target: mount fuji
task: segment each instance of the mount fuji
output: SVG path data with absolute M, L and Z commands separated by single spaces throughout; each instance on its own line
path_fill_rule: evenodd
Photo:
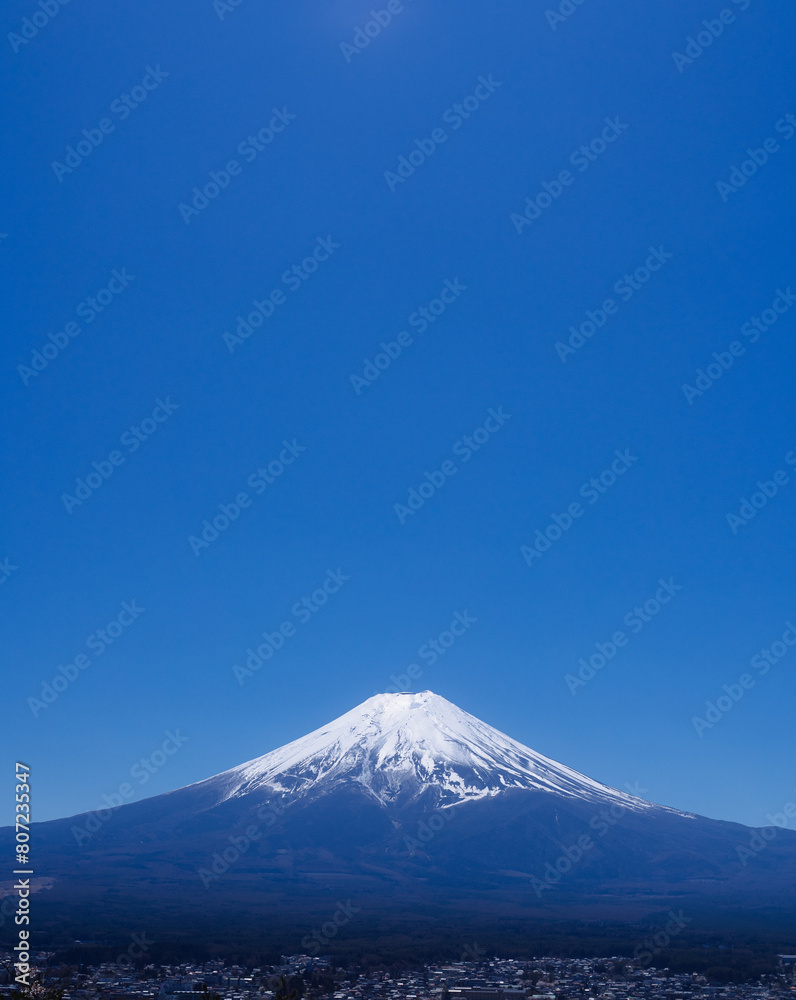
M 355 789 L 385 809 L 406 808 L 419 799 L 433 797 L 441 808 L 492 798 L 512 788 L 546 792 L 575 799 L 639 810 L 652 807 L 645 800 L 611 789 L 537 753 L 429 691 L 376 695 L 327 725 L 275 751 L 191 787 L 212 790 L 223 800 L 254 794 L 276 796 L 283 805 L 322 797 L 346 789 Z
M 377 695 L 323 727 L 261 757 L 172 792 L 98 812 L 33 825 L 30 837 L 37 861 L 37 905 L 52 933 L 96 934 L 96 924 L 120 926 L 135 912 L 151 926 L 192 926 L 211 920 L 214 927 L 259 926 L 277 912 L 284 925 L 330 914 L 340 899 L 352 900 L 369 921 L 431 912 L 451 919 L 465 913 L 487 920 L 560 919 L 636 919 L 675 905 L 740 913 L 762 908 L 792 922 L 796 917 L 796 833 L 780 828 L 756 830 L 659 805 L 591 779 L 528 748 L 432 692 Z M 0 829 L 0 848 L 11 850 L 12 831 Z

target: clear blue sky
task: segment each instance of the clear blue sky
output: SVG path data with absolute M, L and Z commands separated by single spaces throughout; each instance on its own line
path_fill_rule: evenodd
M 583 3 L 564 18 L 547 18 L 545 3 L 407 0 L 373 22 L 386 5 L 342 0 L 284 5 L 143 2 L 128 10 L 68 3 L 48 20 L 34 0 L 16 0 L 4 11 L 2 260 L 4 441 L 2 488 L 8 503 L 3 529 L 4 758 L 32 764 L 39 820 L 96 808 L 176 729 L 189 739 L 135 795 L 174 789 L 266 752 L 348 710 L 418 662 L 414 689 L 430 688 L 539 751 L 616 786 L 638 781 L 652 800 L 755 825 L 794 797 L 794 647 L 765 674 L 749 662 L 796 621 L 793 525 L 796 491 L 793 385 L 796 274 L 792 188 L 796 138 L 788 139 L 795 11 L 770 0 L 720 2 Z M 574 695 L 564 678 L 620 629 L 629 642 Z M 701 737 L 691 721 L 747 672 L 756 683 Z M 239 683 L 232 666 L 285 621 L 287 639 L 259 670 Z M 521 551 L 575 502 L 582 516 L 529 566 Z M 433 665 L 417 652 L 460 612 L 477 619 Z M 655 595 L 660 577 L 683 588 L 635 634 L 624 617 Z M 726 521 L 778 469 L 789 478 L 747 524 Z M 202 525 L 245 490 L 251 502 L 216 540 L 201 546 Z M 555 348 L 610 297 L 612 315 L 570 354 Z M 684 392 L 716 352 L 733 366 L 699 396 Z M 61 667 L 76 677 L 36 716 L 30 705 Z M 400 510 L 428 474 L 443 484 L 414 512 Z M 615 462 L 624 470 L 602 495 L 580 489 Z M 272 314 L 237 343 L 238 316 Z M 326 581 L 333 592 L 317 611 L 299 604 Z M 112 646 L 90 637 L 122 615 Z M 741 328 L 777 303 L 776 323 Z

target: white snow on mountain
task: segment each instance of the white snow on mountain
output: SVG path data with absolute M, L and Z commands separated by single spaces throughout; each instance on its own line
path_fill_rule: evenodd
M 262 756 L 198 784 L 213 786 L 222 801 L 255 792 L 279 796 L 285 803 L 310 795 L 314 797 L 353 783 L 384 805 L 400 800 L 406 802 L 434 787 L 443 806 L 494 796 L 512 788 L 541 790 L 602 805 L 618 805 L 631 810 L 663 809 L 645 800 L 601 784 L 526 747 L 430 691 L 376 695 L 318 730 Z

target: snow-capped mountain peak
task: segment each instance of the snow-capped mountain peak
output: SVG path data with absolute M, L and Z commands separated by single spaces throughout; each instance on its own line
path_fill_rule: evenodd
M 441 806 L 498 795 L 511 788 L 536 790 L 639 810 L 652 807 L 648 802 L 595 781 L 528 748 L 428 690 L 417 693 L 377 694 L 328 724 L 268 754 L 209 779 L 224 800 L 255 792 L 275 794 L 285 802 L 322 794 L 345 785 L 358 787 L 384 805 L 399 801 L 408 801 L 434 788 Z

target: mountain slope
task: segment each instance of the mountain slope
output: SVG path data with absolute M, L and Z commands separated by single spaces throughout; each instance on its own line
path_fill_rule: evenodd
M 377 695 L 327 725 L 273 752 L 184 788 L 112 810 L 34 825 L 31 835 L 38 871 L 49 880 L 36 905 L 63 934 L 66 909 L 83 933 L 94 933 L 92 921 L 136 913 L 168 934 L 176 924 L 222 920 L 225 928 L 292 913 L 302 920 L 329 913 L 330 900 L 353 897 L 364 912 L 401 919 L 434 908 L 453 917 L 469 912 L 503 920 L 545 915 L 633 919 L 674 905 L 725 907 L 739 913 L 766 906 L 796 918 L 796 834 L 787 830 L 768 831 L 765 838 L 738 824 L 719 822 L 658 805 L 603 785 L 533 751 L 430 692 Z M 11 830 L 0 830 L 0 849 L 11 855 Z
M 608 787 L 529 749 L 430 691 L 375 696 L 327 725 L 278 749 L 191 787 L 217 789 L 221 800 L 264 791 L 292 802 L 356 785 L 383 805 L 409 802 L 433 787 L 444 806 L 495 796 L 511 788 L 544 791 L 580 800 L 642 810 L 656 808 L 646 801 Z

